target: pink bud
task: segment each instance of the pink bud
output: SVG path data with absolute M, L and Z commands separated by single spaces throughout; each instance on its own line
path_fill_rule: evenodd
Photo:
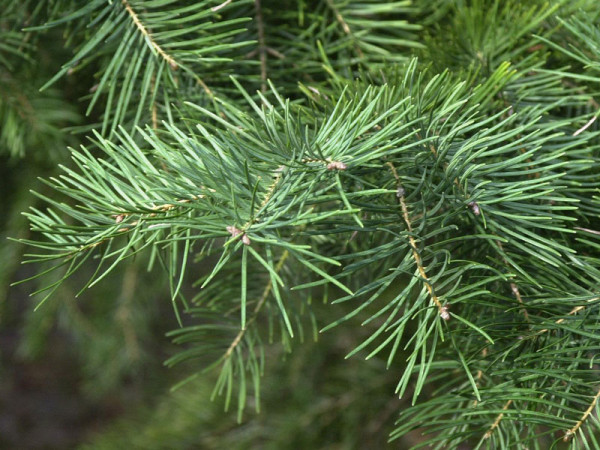
M 448 311 L 449 307 L 446 305 L 444 305 L 440 310 L 440 316 L 443 320 L 447 321 L 450 319 L 450 315 Z
M 479 216 L 480 214 L 480 210 L 479 205 L 475 202 L 473 201 L 467 204 L 470 206 L 473 212 L 476 216 Z
M 330 170 L 345 170 L 347 169 L 347 165 L 345 163 L 338 161 L 332 161 L 327 165 L 327 169 Z

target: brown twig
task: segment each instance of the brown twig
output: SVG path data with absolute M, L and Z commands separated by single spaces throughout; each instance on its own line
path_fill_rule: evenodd
M 364 53 L 363 53 L 361 48 L 358 46 L 356 37 L 353 34 L 349 26 L 337 8 L 332 0 L 327 0 L 327 3 L 333 12 L 337 20 L 340 24 L 344 32 L 354 41 L 357 54 L 362 58 L 364 57 Z
M 425 282 L 425 285 L 433 302 L 438 309 L 440 316 L 446 320 L 449 318 L 447 307 L 444 307 L 435 293 L 430 280 L 426 273 L 422 263 L 422 260 L 417 250 L 417 245 L 415 240 L 412 235 L 413 230 L 412 225 L 405 200 L 403 188 L 401 186 L 400 179 L 394 165 L 390 162 L 385 163 L 389 166 L 398 186 L 398 199 L 401 206 L 404 221 L 410 234 L 408 236 L 413 256 L 419 272 L 422 278 Z
M 494 422 L 489 429 L 484 435 L 484 439 L 488 439 L 492 434 L 495 428 L 497 428 L 504 415 L 504 412 L 502 412 L 496 418 Z M 505 411 L 508 409 L 512 402 L 512 398 L 510 401 L 509 399 L 501 410 Z
M 168 63 L 172 70 L 176 70 L 180 65 L 177 61 L 162 48 L 154 39 L 152 35 L 142 22 L 139 17 L 130 5 L 127 0 L 122 0 L 122 3 L 130 16 L 135 25 L 158 54 Z M 207 94 L 213 99 L 214 95 L 210 89 L 199 76 L 193 74 L 194 78 Z
M 569 315 L 573 315 L 580 311 L 585 309 L 586 307 L 585 305 L 581 305 L 576 307 L 575 307 L 567 314 Z M 543 329 L 538 332 L 538 333 L 534 334 L 537 336 L 542 334 L 548 332 L 548 329 Z M 555 321 L 556 324 L 560 324 L 564 322 L 566 318 L 562 318 Z M 596 298 L 589 299 L 588 302 L 589 303 L 596 301 L 600 299 L 600 297 L 594 297 Z
M 525 318 L 528 322 L 530 321 L 529 316 L 527 310 L 524 305 L 518 286 L 514 283 L 510 283 L 510 287 L 518 302 L 518 303 L 522 305 L 522 310 Z
M 151 116 L 152 127 L 154 130 L 158 129 L 158 111 L 156 103 L 156 99 L 154 99 L 153 103 L 152 101 Z M 151 79 L 151 89 L 153 93 L 155 90 L 155 83 L 156 79 L 154 74 Z
M 138 29 L 145 37 L 150 44 L 156 51 L 170 66 L 174 70 L 178 68 L 178 63 L 167 53 L 160 47 L 151 34 L 144 25 L 139 18 L 139 17 L 129 4 L 127 0 L 122 0 L 122 3 L 129 14 L 131 16 L 132 20 Z
M 576 424 L 576 425 L 567 431 L 563 439 L 566 442 L 573 436 L 592 412 L 597 403 L 600 398 L 600 388 L 593 399 L 591 403 L 580 419 Z

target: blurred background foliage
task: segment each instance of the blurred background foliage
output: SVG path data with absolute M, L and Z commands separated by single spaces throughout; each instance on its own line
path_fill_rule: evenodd
M 5 1 L 0 16 L 0 308 L 0 448 L 160 449 L 165 448 L 297 449 L 408 448 L 420 442 L 416 431 L 388 445 L 388 434 L 398 411 L 409 404 L 411 395 L 400 401 L 393 393 L 398 381 L 393 370 L 386 371 L 383 357 L 343 360 L 370 333 L 363 327 L 348 326 L 320 335 L 317 344 L 310 333 L 292 342 L 293 352 L 280 345 L 268 345 L 260 413 L 247 412 L 239 426 L 235 413 L 223 411 L 223 402 L 210 400 L 216 378 L 214 373 L 194 380 L 173 393 L 169 389 L 186 375 L 185 367 L 165 368 L 162 363 L 177 351 L 164 334 L 177 327 L 166 280 L 148 272 L 144 255 L 130 261 L 100 284 L 74 297 L 94 268 L 86 268 L 59 287 L 53 298 L 33 313 L 39 298 L 28 296 L 36 287 L 29 284 L 9 287 L 11 282 L 31 277 L 40 267 L 19 264 L 27 248 L 6 238 L 30 238 L 26 219 L 20 213 L 31 206 L 42 206 L 43 202 L 29 191 L 45 192 L 39 179 L 57 175 L 59 165 L 72 165 L 67 148 L 90 143 L 85 132 L 97 127 L 109 134 L 113 123 L 101 106 L 88 108 L 98 86 L 98 71 L 115 47 L 108 47 L 74 70 L 63 65 L 76 55 L 81 35 L 90 36 L 90 32 L 75 23 L 42 31 L 22 31 L 60 18 L 76 8 L 75 1 Z M 382 76 L 381 69 L 407 61 L 415 53 L 437 71 L 449 69 L 458 77 L 475 80 L 489 75 L 504 61 L 511 61 L 515 70 L 529 70 L 533 59 L 546 60 L 548 47 L 541 40 L 532 45 L 532 34 L 543 36 L 552 32 L 557 41 L 572 42 L 572 34 L 560 26 L 556 16 L 567 17 L 575 13 L 593 23 L 600 12 L 596 1 L 565 2 L 464 0 L 366 1 L 360 3 L 392 10 L 390 24 L 362 14 L 351 2 L 297 0 L 297 6 L 280 13 L 277 1 L 263 1 L 263 13 L 270 22 L 264 38 L 268 45 L 267 71 L 279 74 L 277 87 L 284 96 L 298 96 L 298 80 L 305 95 L 314 95 L 316 85 L 324 96 L 335 79 L 352 79 L 358 74 L 375 80 Z M 265 89 L 254 45 L 249 44 L 257 35 L 256 21 L 241 24 L 247 29 L 234 36 L 239 56 L 255 60 L 254 64 L 229 65 L 209 72 L 205 81 L 224 98 L 237 95 L 225 78 L 233 72 L 249 92 Z M 320 327 L 344 315 L 342 307 L 313 301 Z M 159 93 L 159 116 L 169 116 L 173 107 L 184 109 L 192 122 L 195 112 L 168 96 L 168 90 Z M 585 73 L 593 68 L 556 51 L 548 58 L 555 69 L 581 64 L 573 70 Z M 128 127 L 153 120 L 151 112 L 129 109 L 118 122 Z M 193 82 L 181 77 L 179 91 L 183 98 L 199 104 L 210 102 L 210 97 L 193 98 Z M 232 20 L 253 15 L 253 2 L 240 2 Z M 338 22 L 341 8 L 353 33 L 346 33 Z M 591 82 L 578 95 L 594 96 L 598 86 Z M 38 90 L 64 68 L 64 75 L 46 90 Z M 371 313 L 367 309 L 349 323 L 357 325 Z M 192 269 L 201 274 L 208 269 L 197 264 Z

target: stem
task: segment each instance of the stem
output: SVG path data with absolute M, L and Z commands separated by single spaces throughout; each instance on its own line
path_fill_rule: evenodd
M 152 46 L 156 51 L 170 66 L 175 71 L 178 67 L 178 63 L 157 44 L 150 33 L 143 24 L 136 13 L 129 4 L 127 0 L 122 0 L 122 3 L 127 11 L 131 17 L 134 23 L 141 33 L 145 36 Z
M 523 301 L 517 283 L 511 283 L 510 285 L 511 289 L 515 296 L 517 300 L 521 305 L 524 316 L 527 322 L 530 322 L 529 315 Z M 458 178 L 454 178 L 454 183 L 461 192 L 467 197 L 467 193 L 463 190 Z M 433 155 L 437 157 L 438 153 L 435 147 L 430 142 L 429 147 Z M 511 267 L 508 261 L 503 255 L 502 257 L 503 261 L 507 267 Z M 503 252 L 503 247 L 501 242 L 497 241 L 498 248 Z M 444 165 L 444 170 L 446 170 L 448 166 L 447 161 Z M 417 134 L 418 138 L 421 139 L 420 135 Z
M 357 44 L 357 39 L 353 34 L 349 26 L 337 8 L 332 0 L 327 0 L 327 3 L 333 12 L 337 20 L 341 25 L 343 30 L 347 35 L 351 37 L 354 42 L 354 44 L 357 54 L 362 58 L 365 56 L 361 49 Z
M 400 195 L 399 200 L 402 209 L 403 217 L 410 235 L 408 236 L 414 259 L 416 263 L 419 272 L 424 281 L 431 298 L 442 316 L 442 318 L 446 309 L 445 309 L 435 293 L 429 279 L 423 266 L 421 258 L 417 250 L 417 245 L 412 235 L 413 230 L 404 196 L 405 195 Z M 391 169 L 393 175 L 396 180 L 398 186 L 400 187 L 400 180 L 396 170 L 392 163 L 388 162 L 387 164 Z
M 591 413 L 594 408 L 600 397 L 600 389 L 599 389 L 588 408 L 580 419 L 573 428 L 567 431 L 563 439 L 566 442 L 574 435 Z
M 575 307 L 567 314 L 569 315 L 573 315 L 580 311 L 585 309 L 586 307 L 585 305 L 581 305 L 576 307 Z M 536 333 L 536 337 L 546 332 L 548 332 L 548 329 L 543 329 Z M 556 324 L 560 324 L 564 322 L 566 318 L 562 318 L 555 321 Z M 599 296 L 594 298 L 590 299 L 589 298 L 588 303 L 599 300 Z
M 490 428 L 484 435 L 484 439 L 488 439 L 492 434 L 495 428 L 497 428 L 504 415 L 502 411 L 496 418 L 496 419 Z M 502 409 L 504 411 L 506 411 L 511 404 L 512 403 L 512 399 L 508 400 Z

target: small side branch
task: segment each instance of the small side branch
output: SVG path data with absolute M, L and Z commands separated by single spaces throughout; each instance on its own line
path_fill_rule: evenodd
M 158 45 L 150 33 L 141 21 L 136 13 L 129 4 L 127 0 L 122 0 L 122 3 L 129 14 L 132 20 L 140 32 L 144 35 L 151 45 L 156 51 L 170 66 L 174 70 L 178 68 L 178 63 L 167 53 Z
M 492 435 L 493 431 L 497 428 L 502 419 L 504 415 L 504 412 L 501 412 L 496 418 L 494 422 L 489 429 L 484 435 L 484 439 L 488 439 Z M 504 411 L 506 411 L 512 403 L 512 400 L 508 400 L 502 409 Z
M 349 26 L 335 5 L 333 0 L 327 0 L 327 3 L 333 12 L 337 20 L 340 24 L 343 30 L 355 43 L 355 48 L 358 55 L 362 58 L 365 56 L 361 49 L 356 42 L 356 38 L 353 34 Z
M 524 305 L 518 286 L 514 283 L 510 284 L 511 289 L 517 300 L 522 307 L 522 309 L 524 316 L 528 323 L 529 322 L 530 322 L 529 316 L 527 310 Z
M 576 425 L 567 431 L 563 439 L 566 442 L 573 436 L 582 425 L 592 412 L 598 401 L 600 397 L 600 389 L 599 389 L 588 408 L 584 413 L 580 419 L 576 424 Z
M 390 168 L 398 186 L 397 196 L 401 207 L 404 221 L 410 234 L 408 236 L 414 259 L 419 272 L 425 283 L 427 289 L 433 302 L 438 309 L 440 315 L 444 320 L 448 320 L 450 316 L 447 310 L 447 307 L 443 306 L 433 289 L 431 282 L 423 266 L 421 258 L 417 250 L 417 245 L 412 235 L 413 230 L 404 195 L 404 190 L 401 186 L 399 177 L 395 168 L 391 162 L 386 163 Z
M 585 305 L 581 305 L 576 307 L 575 307 L 567 314 L 570 316 L 575 314 L 582 310 L 583 310 L 587 307 Z M 544 333 L 548 332 L 548 329 L 543 329 L 534 335 L 538 336 Z M 555 321 L 556 324 L 560 324 L 564 322 L 566 318 L 562 318 Z M 588 302 L 589 303 L 596 301 L 600 299 L 599 297 L 594 297 L 596 298 L 589 299 Z

